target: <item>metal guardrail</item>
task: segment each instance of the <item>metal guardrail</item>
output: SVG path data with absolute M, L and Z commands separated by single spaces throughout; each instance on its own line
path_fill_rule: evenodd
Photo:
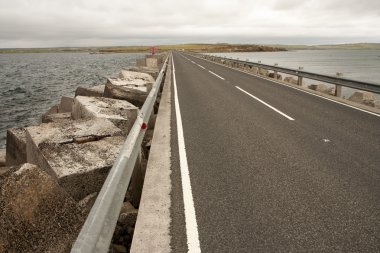
M 121 149 L 119 154 L 105 181 L 80 233 L 71 250 L 72 253 L 108 252 L 119 214 L 131 177 L 145 133 L 149 119 L 153 110 L 154 104 L 163 79 L 164 73 L 171 53 L 169 53 L 151 90 L 144 104 L 141 109 L 139 114 Z
M 354 80 L 338 77 L 320 74 L 299 70 L 264 64 L 247 61 L 238 60 L 236 59 L 232 59 L 216 56 L 207 55 L 199 54 L 194 54 L 203 58 L 212 58 L 220 60 L 229 61 L 237 64 L 241 64 L 255 67 L 263 69 L 271 70 L 271 71 L 283 73 L 295 76 L 319 81 L 337 85 L 339 86 L 343 86 L 360 90 L 372 92 L 380 94 L 380 85 L 378 84 Z

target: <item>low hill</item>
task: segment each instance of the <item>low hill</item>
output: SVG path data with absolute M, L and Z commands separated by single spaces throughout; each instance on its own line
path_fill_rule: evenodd
M 339 44 L 319 45 L 283 45 L 279 44 L 271 45 L 266 45 L 269 46 L 273 46 L 278 47 L 285 48 L 288 50 L 313 50 L 334 49 L 351 49 L 355 50 L 368 49 L 380 49 L 380 43 L 352 43 L 350 44 Z

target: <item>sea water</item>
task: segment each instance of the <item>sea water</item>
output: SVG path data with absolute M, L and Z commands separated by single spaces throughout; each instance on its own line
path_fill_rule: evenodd
M 61 96 L 68 96 L 73 97 L 75 91 L 78 86 L 90 86 L 106 84 L 106 77 L 117 76 L 119 71 L 135 64 L 136 59 L 144 56 L 144 54 L 136 53 L 100 54 L 78 53 L 33 53 L 25 54 L 0 54 L 0 148 L 4 148 L 6 140 L 6 129 L 14 127 L 21 127 L 38 124 L 40 120 L 40 116 L 55 104 L 59 103 Z

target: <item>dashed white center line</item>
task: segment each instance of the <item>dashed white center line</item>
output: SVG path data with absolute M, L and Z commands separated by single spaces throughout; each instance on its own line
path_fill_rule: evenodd
M 186 151 L 184 138 L 182 121 L 179 102 L 178 98 L 178 94 L 175 73 L 174 59 L 172 57 L 173 69 L 173 79 L 175 107 L 177 127 L 178 144 L 181 176 L 183 196 L 185 217 L 186 229 L 188 252 L 195 253 L 199 253 L 201 252 L 198 229 L 194 204 L 191 185 Z
M 272 106 L 260 99 L 253 95 L 241 88 L 237 86 L 235 86 L 236 88 L 253 98 L 261 103 L 265 105 L 271 109 L 275 111 L 288 119 L 292 121 L 294 121 L 294 118 L 291 117 L 284 113 Z
M 205 69 L 202 65 L 197 64 L 200 68 Z
M 209 70 L 210 73 L 223 80 L 226 80 L 224 78 Z

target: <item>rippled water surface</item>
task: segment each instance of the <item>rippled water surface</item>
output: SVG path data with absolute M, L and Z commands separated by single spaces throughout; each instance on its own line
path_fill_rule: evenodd
M 41 115 L 52 106 L 60 101 L 61 96 L 73 96 L 76 88 L 79 86 L 92 86 L 106 83 L 105 77 L 116 76 L 120 70 L 129 66 L 134 65 L 137 58 L 141 58 L 145 54 L 99 54 L 77 53 L 37 53 L 35 54 L 0 54 L 0 148 L 4 148 L 6 136 L 6 129 L 16 127 L 38 124 Z

